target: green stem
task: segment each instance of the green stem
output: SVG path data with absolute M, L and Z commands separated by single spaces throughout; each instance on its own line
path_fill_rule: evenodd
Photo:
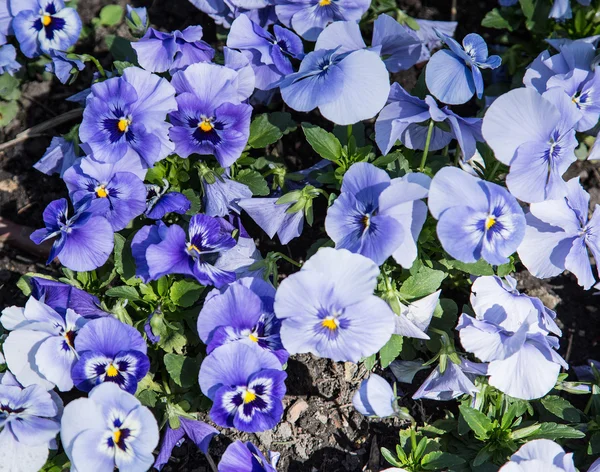
M 347 143 L 349 143 L 352 135 L 353 126 L 351 125 L 347 125 Z
M 96 67 L 101 75 L 106 78 L 106 73 L 104 69 L 98 60 L 94 57 L 90 55 L 86 55 L 86 58 L 92 62 L 93 62 Z
M 297 262 L 285 255 L 279 252 L 277 252 L 274 254 L 283 259 L 289 263 L 299 268 L 303 267 L 302 266 L 301 264 Z
M 425 146 L 419 169 L 422 172 L 424 172 L 425 165 L 426 161 L 429 151 L 430 143 L 435 123 L 433 120 L 430 120 Z
M 492 169 L 489 177 L 488 178 L 489 181 L 492 181 L 496 174 L 501 164 L 500 161 L 496 161 Z

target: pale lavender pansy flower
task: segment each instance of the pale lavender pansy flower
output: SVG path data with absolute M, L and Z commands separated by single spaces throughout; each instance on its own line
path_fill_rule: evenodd
M 284 382 L 287 376 L 281 369 L 281 363 L 274 354 L 257 346 L 234 342 L 218 347 L 204 359 L 199 372 L 199 380 L 201 391 L 214 402 L 209 416 L 218 425 L 224 427 L 232 427 L 245 432 L 261 432 L 272 428 L 280 421 L 283 414 L 282 400 L 286 390 Z
M 238 72 L 237 83 L 238 97 L 242 102 L 251 96 L 255 89 L 257 79 L 252 65 L 248 57 L 243 53 L 234 49 L 223 47 L 224 65 L 228 68 Z
M 226 171 L 221 174 L 216 173 L 207 169 L 202 176 L 203 199 L 204 211 L 208 216 L 215 216 L 224 217 L 228 215 L 232 212 L 239 214 L 242 209 L 237 202 L 243 199 L 248 199 L 252 197 L 252 192 L 246 184 L 232 180 Z
M 82 26 L 81 19 L 74 8 L 65 8 L 64 0 L 9 0 L 10 13 L 13 17 L 12 26 L 15 35 L 20 44 L 20 48 L 24 55 L 30 58 L 36 57 L 43 53 L 48 53 L 52 50 L 66 51 L 77 42 Z
M 510 91 L 496 99 L 487 111 L 483 121 L 482 133 L 486 141 L 493 150 L 497 159 L 510 167 L 506 180 L 507 186 L 513 195 L 523 201 L 533 203 L 562 197 L 568 192 L 562 176 L 576 159 L 574 152 L 577 145 L 574 128 L 582 115 L 576 107 L 572 107 L 571 99 L 559 88 L 550 89 L 541 96 L 535 89 L 521 88 Z
M 397 315 L 395 320 L 396 324 L 394 334 L 413 338 L 427 340 L 431 338 L 427 335 L 427 331 L 440 297 L 441 289 L 431 294 L 418 300 L 412 301 L 406 305 L 399 303 L 401 313 Z
M 66 140 L 61 137 L 53 137 L 50 145 L 46 150 L 41 159 L 33 165 L 33 167 L 44 174 L 51 175 L 54 173 L 58 173 L 61 178 L 65 171 L 71 167 L 75 163 L 78 158 L 76 151 L 74 142 Z
M 263 230 L 271 239 L 277 234 L 282 245 L 284 245 L 301 234 L 304 226 L 304 211 L 300 210 L 292 213 L 288 213 L 288 209 L 292 207 L 293 203 L 277 203 L 278 198 L 247 198 L 245 199 L 240 199 L 237 203 Z
M 443 43 L 438 33 L 442 33 L 443 35 L 453 37 L 458 24 L 456 21 L 437 21 L 421 19 L 415 19 L 420 28 L 416 33 L 422 42 L 421 54 L 418 61 L 420 63 L 429 59 L 433 51 L 441 47 Z
M 49 456 L 49 447 L 56 448 L 54 439 L 60 429 L 60 415 L 62 411 L 62 403 L 52 392 L 48 392 L 38 385 L 21 386 L 9 371 L 0 375 L 0 463 L 2 468 L 7 471 L 24 472 L 34 472 L 42 469 Z
M 111 224 L 114 231 L 123 230 L 133 219 L 146 211 L 146 188 L 142 180 L 145 170 L 134 165 L 126 159 L 111 163 L 96 162 L 92 157 L 85 157 L 66 171 L 63 177 L 69 191 L 70 197 L 76 207 L 85 206 L 87 212 L 105 217 Z
M 68 204 L 66 199 L 52 201 L 43 212 L 45 228 L 34 231 L 29 238 L 37 244 L 53 238 L 57 238 L 54 242 L 48 258 L 48 265 L 56 256 L 64 266 L 74 271 L 87 271 L 96 269 L 104 264 L 112 252 L 114 245 L 113 231 L 112 226 L 108 220 L 102 216 L 95 215 L 84 208 L 79 209 L 72 217 L 68 217 Z
M 378 116 L 375 127 L 377 145 L 384 154 L 388 154 L 398 140 L 410 149 L 424 149 L 426 144 L 429 124 L 430 119 L 442 126 L 434 126 L 429 143 L 429 150 L 439 150 L 448 145 L 453 139 L 457 140 L 462 152 L 462 158 L 464 162 L 477 154 L 476 143 L 484 141 L 481 132 L 482 120 L 478 118 L 464 118 L 457 115 L 447 107 L 440 108 L 432 97 L 428 96 L 423 100 L 408 94 L 399 84 L 393 83 L 387 104 Z
M 527 223 L 525 237 L 518 249 L 520 260 L 535 277 L 544 278 L 556 276 L 566 270 L 572 272 L 577 278 L 579 284 L 587 290 L 595 284 L 595 278 L 592 271 L 588 253 L 589 250 L 597 261 L 600 256 L 600 212 L 597 205 L 591 218 L 589 218 L 589 205 L 590 197 L 580 184 L 578 178 L 573 178 L 566 184 L 567 190 L 566 196 L 560 199 L 531 204 L 529 212 L 526 216 Z
M 168 113 L 176 109 L 175 90 L 167 80 L 136 67 L 125 68 L 122 77 L 115 77 L 92 85 L 90 94 L 87 98 L 82 122 L 79 133 L 82 142 L 90 146 L 96 161 L 115 163 L 123 158 L 132 159 L 141 159 L 147 168 L 171 153 L 174 147 L 168 138 L 169 125 L 165 120 Z
M 576 470 L 573 460 L 573 453 L 566 453 L 560 445 L 548 439 L 536 439 L 526 443 L 516 452 L 511 456 L 510 461 L 500 468 L 500 472 L 535 472 L 543 470 L 555 472 L 575 472 Z
M 146 203 L 145 216 L 151 219 L 159 220 L 169 213 L 185 214 L 191 207 L 191 203 L 184 194 L 175 191 L 169 192 L 169 185 L 167 181 L 163 179 L 164 187 L 152 184 L 146 184 Z
M 0 74 L 8 73 L 11 76 L 21 68 L 21 64 L 16 60 L 16 50 L 14 46 L 10 44 L 4 44 L 0 46 Z
M 12 16 L 10 10 L 10 0 L 0 0 L 0 34 L 7 36 L 14 34 L 14 32 L 12 29 Z
M 199 421 L 183 417 L 179 417 L 180 426 L 173 430 L 168 423 L 160 446 L 160 450 L 153 465 L 159 472 L 168 462 L 174 448 L 182 444 L 187 437 L 199 448 L 202 453 L 207 454 L 210 443 L 214 436 L 218 435 L 219 431 L 206 423 Z
M 571 0 L 554 0 L 552 7 L 549 13 L 549 18 L 552 18 L 558 21 L 564 21 L 572 18 L 572 13 Z M 591 5 L 591 0 L 577 0 L 580 5 L 587 6 Z
M 168 33 L 162 32 L 150 27 L 142 39 L 131 44 L 137 54 L 138 62 L 143 69 L 152 72 L 164 72 L 168 71 L 172 74 L 189 66 L 201 62 L 210 62 L 214 56 L 214 50 L 209 44 L 202 40 L 203 31 L 201 26 L 190 26 L 183 31 L 176 30 Z
M 207 297 L 198 317 L 197 327 L 200 338 L 207 346 L 207 354 L 224 344 L 235 342 L 242 342 L 246 344 L 255 344 L 274 353 L 283 365 L 287 361 L 288 355 L 281 342 L 280 333 L 281 321 L 276 318 L 273 312 L 273 305 L 275 290 L 270 284 L 259 279 L 243 278 L 230 285 L 221 293 L 215 289 Z
M 427 64 L 425 80 L 429 91 L 438 99 L 446 104 L 456 105 L 465 103 L 476 93 L 478 98 L 482 98 L 484 88 L 483 77 L 480 69 L 497 69 L 501 64 L 501 58 L 496 55 L 488 56 L 488 48 L 486 42 L 480 35 L 473 33 L 466 36 L 463 40 L 462 46 L 450 36 L 440 32 L 440 38 L 450 48 L 441 50 L 434 54 Z
M 234 20 L 227 38 L 227 47 L 242 51 L 249 60 L 256 77 L 256 89 L 267 90 L 277 87 L 277 82 L 294 71 L 292 66 L 291 59 L 302 59 L 304 52 L 302 41 L 296 34 L 275 24 L 272 34 L 254 22 L 247 16 L 242 14 Z
M 51 50 L 49 54 L 52 61 L 46 65 L 45 70 L 47 72 L 53 73 L 61 83 L 66 84 L 71 78 L 75 79 L 80 71 L 81 71 L 85 68 L 85 64 L 80 60 L 75 57 L 70 58 L 67 53 L 61 51 Z
M 277 0 L 275 10 L 278 18 L 287 27 L 292 29 L 306 40 L 311 41 L 315 41 L 323 29 L 330 23 L 338 21 L 355 21 L 357 23 L 370 6 L 369 0 Z
M 380 376 L 375 374 L 371 374 L 368 379 L 363 380 L 359 388 L 353 396 L 352 403 L 356 410 L 364 416 L 374 416 L 384 418 L 396 415 L 397 411 L 396 399 L 396 395 L 388 382 Z
M 61 441 L 71 462 L 72 471 L 112 472 L 116 467 L 120 470 L 140 471 L 149 470 L 154 462 L 153 451 L 159 443 L 159 432 L 157 423 L 151 411 L 140 403 L 133 395 L 119 389 L 117 385 L 110 383 L 105 383 L 93 389 L 87 398 L 79 398 L 69 403 L 65 408 L 61 423 Z
M 270 451 L 268 460 L 261 451 L 255 446 L 249 442 L 244 443 L 238 440 L 228 446 L 218 465 L 218 472 L 277 472 L 276 467 L 281 454 Z
M 76 387 L 80 390 L 88 392 L 97 385 L 108 382 L 116 384 L 120 388 L 130 393 L 135 393 L 138 383 L 147 373 L 150 366 L 150 361 L 146 355 L 147 345 L 140 333 L 134 328 L 111 317 L 104 317 L 89 322 L 79 331 L 75 341 L 75 348 L 79 356 L 71 371 L 71 376 Z
M 269 0 L 189 0 L 192 4 L 212 18 L 218 25 L 222 25 L 225 28 L 230 28 L 234 20 L 239 16 L 243 14 L 248 16 L 256 23 L 264 27 L 278 22 L 273 3 Z
M 401 25 L 397 21 L 387 14 L 380 14 L 373 24 L 373 34 L 370 49 L 380 54 L 388 70 L 393 73 L 408 69 L 416 64 L 420 56 L 422 42 L 414 31 Z M 358 23 L 351 21 L 337 21 L 327 26 L 319 36 L 315 45 L 315 50 L 324 49 L 336 49 L 340 53 L 358 50 L 367 48 L 362 36 Z
M 588 470 L 588 472 L 600 472 L 600 458 L 598 458 L 598 459 L 594 461 Z
M 346 125 L 372 118 L 384 107 L 390 91 L 389 74 L 384 63 L 376 52 L 361 49 L 353 52 L 341 53 L 335 50 L 317 50 L 305 55 L 298 71 L 285 77 L 279 84 L 284 102 L 294 110 L 305 112 L 318 108 L 325 118 L 339 125 Z
M 444 249 L 454 258 L 466 263 L 472 263 L 482 259 L 494 265 L 500 265 L 508 262 L 508 257 L 516 251 L 525 234 L 525 218 L 522 210 L 515 198 L 504 188 L 473 176 L 457 168 L 447 167 L 439 171 L 433 179 L 429 191 L 428 204 L 431 214 L 438 220 L 437 234 Z
M 344 176 L 340 195 L 328 210 L 325 225 L 327 233 L 336 244 L 336 248 L 345 249 L 372 259 L 377 265 L 381 265 L 388 257 L 393 256 L 397 262 L 407 268 L 411 267 L 417 256 L 416 242 L 427 215 L 427 208 L 422 199 L 427 197 L 430 180 L 425 174 L 412 173 L 400 178 L 391 180 L 385 171 L 367 163 L 354 163 Z
M 30 297 L 24 308 L 10 307 L 4 310 L 0 319 L 4 328 L 11 331 L 3 345 L 3 349 L 8 367 L 14 374 L 18 381 L 25 386 L 36 384 L 41 386 L 48 390 L 55 386 L 61 391 L 70 391 L 73 387 L 73 382 L 71 378 L 71 369 L 77 359 L 74 342 L 78 333 L 89 320 L 69 308 L 64 315 L 57 313 L 54 309 L 33 297 Z
M 284 347 L 290 354 L 309 353 L 336 361 L 349 361 L 356 362 L 377 352 L 386 344 L 394 330 L 395 315 L 384 301 L 373 294 L 379 273 L 378 267 L 372 260 L 344 249 L 325 248 L 320 250 L 305 263 L 300 271 L 287 277 L 280 285 L 276 293 L 274 309 L 277 317 L 282 320 L 281 337 Z
M 239 73 L 232 69 L 215 64 L 202 63 L 193 65 L 182 71 L 176 73 L 171 81 L 177 91 L 177 110 L 169 115 L 173 125 L 169 134 L 175 145 L 175 150 L 181 157 L 188 158 L 191 154 L 214 155 L 221 167 L 229 167 L 239 158 L 248 141 L 252 107 L 245 103 L 241 103 L 237 81 Z
M 431 373 L 411 398 L 416 399 L 426 399 L 442 401 L 447 401 L 452 400 L 464 394 L 473 396 L 480 391 L 472 381 L 479 375 L 485 375 L 486 371 L 486 364 L 478 364 L 462 359 L 460 366 L 451 361 L 448 361 L 444 370 L 439 364 Z

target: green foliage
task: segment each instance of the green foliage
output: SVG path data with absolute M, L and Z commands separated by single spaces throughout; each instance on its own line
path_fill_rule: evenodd
M 124 9 L 119 5 L 106 5 L 101 9 L 97 23 L 103 26 L 113 27 L 118 25 L 122 22 L 124 14 Z
M 332 133 L 328 132 L 317 126 L 307 123 L 302 123 L 302 128 L 308 142 L 316 153 L 323 158 L 335 162 L 342 156 L 342 146 L 339 140 Z
M 292 119 L 290 114 L 286 112 L 276 112 L 257 116 L 252 122 L 250 128 L 250 135 L 248 145 L 252 148 L 263 148 L 275 143 L 285 135 L 292 131 L 296 128 L 296 124 Z

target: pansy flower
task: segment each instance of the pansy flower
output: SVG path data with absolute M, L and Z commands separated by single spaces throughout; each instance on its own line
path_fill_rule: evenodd
M 274 307 L 277 317 L 282 320 L 281 337 L 285 349 L 291 354 L 310 352 L 317 356 L 339 361 L 349 361 L 356 362 L 377 352 L 386 344 L 394 330 L 394 314 L 387 303 L 373 294 L 379 273 L 377 265 L 369 258 L 341 249 L 324 248 L 320 250 L 305 263 L 300 271 L 285 278 L 277 290 Z
M 243 278 L 228 286 L 221 294 L 215 289 L 208 296 L 198 317 L 197 327 L 200 338 L 207 346 L 208 354 L 221 345 L 238 341 L 248 344 L 255 344 L 274 353 L 283 365 L 287 361 L 288 355 L 283 347 L 279 334 L 281 323 L 275 316 L 273 312 L 273 301 L 276 290 L 265 281 Z M 252 290 L 253 286 L 258 293 Z
M 212 420 L 218 425 L 224 427 L 232 427 L 245 432 L 261 432 L 272 428 L 280 421 L 283 414 L 282 400 L 286 390 L 284 382 L 287 376 L 281 369 L 281 364 L 275 355 L 254 345 L 235 342 L 218 347 L 204 359 L 200 369 L 199 381 L 202 392 L 214 402 L 210 414 Z
M 169 192 L 169 182 L 163 179 L 164 187 L 152 184 L 146 184 L 146 209 L 144 213 L 148 218 L 158 220 L 162 219 L 166 214 L 170 213 L 185 214 L 191 207 L 191 203 L 184 194 L 175 191 Z
M 9 369 L 13 372 L 18 381 L 24 385 L 38 384 L 47 389 L 51 389 L 56 385 L 60 391 L 70 391 L 73 387 L 73 382 L 71 378 L 71 369 L 77 359 L 74 342 L 79 331 L 89 320 L 69 308 L 64 315 L 57 313 L 54 309 L 33 297 L 30 297 L 24 308 L 14 307 L 6 308 L 2 313 L 0 320 L 4 328 L 11 331 L 3 345 L 3 349 Z
M 65 408 L 61 422 L 61 441 L 73 469 L 80 471 L 111 472 L 117 468 L 123 471 L 143 471 L 151 469 L 154 460 L 153 451 L 159 443 L 159 432 L 157 423 L 151 411 L 140 403 L 133 395 L 119 389 L 115 384 L 108 383 L 100 385 L 90 392 L 88 398 L 81 398 L 71 401 Z
M 92 85 L 90 94 L 87 99 L 79 134 L 82 142 L 87 144 L 91 148 L 95 161 L 114 163 L 123 158 L 132 159 L 140 159 L 146 167 L 150 167 L 173 151 L 173 145 L 168 138 L 169 125 L 165 120 L 167 114 L 175 109 L 177 105 L 174 98 L 175 90 L 167 80 L 136 67 L 128 67 L 121 77 L 115 77 Z
M 0 463 L 2 468 L 7 471 L 32 472 L 41 470 L 48 459 L 50 445 L 55 449 L 55 437 L 61 428 L 59 422 L 61 410 L 52 395 L 39 385 L 21 386 L 9 371 L 0 375 Z
M 134 254 L 138 267 L 147 266 L 149 279 L 156 280 L 165 275 L 175 273 L 194 277 L 203 285 L 212 285 L 219 287 L 235 280 L 235 273 L 219 269 L 218 258 L 220 253 L 232 249 L 236 244 L 223 220 L 200 214 L 192 217 L 189 224 L 188 235 L 179 225 L 173 225 L 169 227 L 156 227 L 153 232 L 143 233 L 132 242 L 132 246 L 136 246 Z
M 66 84 L 71 78 L 75 79 L 79 72 L 85 68 L 85 64 L 76 57 L 69 57 L 68 54 L 61 51 L 51 50 L 49 55 L 52 61 L 47 64 L 45 68 L 46 72 L 49 72 L 55 74 L 57 78 L 61 83 Z
M 93 214 L 104 216 L 111 224 L 115 232 L 124 228 L 130 223 L 132 219 L 142 214 L 146 209 L 146 188 L 142 180 L 135 172 L 141 175 L 145 174 L 145 170 L 134 166 L 135 161 L 131 162 L 125 159 L 113 164 L 97 162 L 90 157 L 86 157 L 66 171 L 63 177 L 75 206 L 86 205 L 86 210 Z
M 572 18 L 572 13 L 571 0 L 554 0 L 552 7 L 549 14 L 549 18 L 552 18 L 558 21 L 564 21 Z M 587 6 L 591 5 L 591 0 L 577 0 L 580 5 Z
M 302 209 L 291 213 L 287 211 L 292 207 L 293 203 L 277 203 L 280 198 L 246 198 L 240 199 L 237 203 L 263 230 L 271 239 L 277 234 L 281 243 L 284 245 L 301 234 L 304 226 L 304 212 Z
M 78 158 L 74 142 L 66 140 L 61 137 L 53 137 L 50 145 L 46 150 L 41 159 L 33 165 L 33 167 L 44 174 L 51 175 L 54 173 L 58 173 L 61 178 L 65 171 L 73 165 Z
M 573 453 L 566 453 L 560 445 L 548 439 L 536 439 L 528 442 L 522 446 L 510 457 L 510 461 L 500 468 L 500 472 L 534 472 L 542 470 L 546 470 L 554 472 L 572 472 L 576 471 L 573 459 Z M 594 472 L 591 467 L 587 472 Z
M 21 68 L 21 64 L 16 60 L 16 50 L 14 46 L 10 44 L 2 44 L 0 47 L 0 74 L 8 73 L 11 76 Z M 0 35 L 0 40 L 2 37 Z
M 431 373 L 419 388 L 412 396 L 413 399 L 427 399 L 441 401 L 447 401 L 455 399 L 462 395 L 474 395 L 480 390 L 474 385 L 473 381 L 477 375 L 485 375 L 486 371 L 486 364 L 480 364 L 461 359 L 461 364 L 456 364 L 452 361 L 448 361 L 444 369 L 439 364 Z
M 441 47 L 443 43 L 440 37 L 439 33 L 442 33 L 442 37 L 448 36 L 453 37 L 458 24 L 456 21 L 437 21 L 421 19 L 415 19 L 420 28 L 416 33 L 422 42 L 421 54 L 419 58 L 418 63 L 426 61 L 431 57 L 431 53 Z
M 514 196 L 525 202 L 532 203 L 561 198 L 566 194 L 567 188 L 562 176 L 576 159 L 574 151 L 578 144 L 574 129 L 581 117 L 581 113 L 572 103 L 568 95 L 559 88 L 553 88 L 540 95 L 536 90 L 528 88 L 519 88 L 506 93 L 494 101 L 487 111 L 483 121 L 482 132 L 486 141 L 493 150 L 496 158 L 504 164 L 510 166 L 509 173 L 506 178 L 507 187 Z
M 46 227 L 33 232 L 30 239 L 37 244 L 53 238 L 57 238 L 54 242 L 47 263 L 49 264 L 56 256 L 64 266 L 74 271 L 87 271 L 96 269 L 104 264 L 112 252 L 114 245 L 113 231 L 112 226 L 108 220 L 102 216 L 96 215 L 84 208 L 78 209 L 73 216 L 68 217 L 68 204 L 66 199 L 60 199 L 50 203 L 43 212 L 43 219 Z
M 292 29 L 306 40 L 315 41 L 323 29 L 330 23 L 338 21 L 353 21 L 358 22 L 370 6 L 369 0 L 277 0 L 275 10 L 278 18 L 285 26 Z
M 241 103 L 237 84 L 238 72 L 221 65 L 202 63 L 193 65 L 175 74 L 172 83 L 177 91 L 177 110 L 169 115 L 173 126 L 170 131 L 170 136 L 175 144 L 175 152 L 185 159 L 192 154 L 213 155 L 222 167 L 229 167 L 239 158 L 247 143 L 252 109 L 250 105 Z
M 365 416 L 373 416 L 383 418 L 393 416 L 397 413 L 396 395 L 388 382 L 380 376 L 375 374 L 371 374 L 368 379 L 363 380 L 359 388 L 353 396 L 352 403 L 356 410 Z
M 207 215 L 214 216 L 224 217 L 228 215 L 232 212 L 239 214 L 242 209 L 238 203 L 241 199 L 248 199 L 252 197 L 252 192 L 246 184 L 232 180 L 226 171 L 221 174 L 217 174 L 207 169 L 202 175 L 203 200 L 204 210 Z
M 256 76 L 256 87 L 261 90 L 268 90 L 276 87 L 279 80 L 293 71 L 291 59 L 302 59 L 304 53 L 302 41 L 296 34 L 277 25 L 274 26 L 273 35 L 245 15 L 240 15 L 232 24 L 227 39 L 227 46 L 244 52 L 250 60 Z
M 378 265 L 383 264 L 388 257 L 393 256 L 397 262 L 406 267 L 411 267 L 417 255 L 416 241 L 427 217 L 427 208 L 422 199 L 427 197 L 430 180 L 425 174 L 413 173 L 402 178 L 391 180 L 386 172 L 368 163 L 354 163 L 344 176 L 340 195 L 328 210 L 325 225 L 326 232 L 336 244 L 336 248 L 347 249 L 352 252 L 361 254 L 371 259 Z
M 454 167 L 445 167 L 433 177 L 429 191 L 428 205 L 431 213 L 438 221 L 437 234 L 444 249 L 454 258 L 465 263 L 473 263 L 482 258 L 493 265 L 500 265 L 508 262 L 508 257 L 516 251 L 525 234 L 525 218 L 523 212 L 516 199 L 505 189 L 495 184 L 482 180 Z
M 277 472 L 276 467 L 281 454 L 270 451 L 268 460 L 261 451 L 256 446 L 249 442 L 244 443 L 238 440 L 228 446 L 221 459 L 218 465 L 219 472 Z
M 107 382 L 114 383 L 127 392 L 135 393 L 138 383 L 148 372 L 151 363 L 146 355 L 147 345 L 140 333 L 134 328 L 111 317 L 105 317 L 90 321 L 80 330 L 75 340 L 75 348 L 80 357 L 72 368 L 71 374 L 75 386 L 82 391 L 88 392 L 97 385 Z
M 74 8 L 65 8 L 64 0 L 9 0 L 10 11 L 13 17 L 12 26 L 15 35 L 20 45 L 21 50 L 25 56 L 32 58 L 44 53 L 48 53 L 52 50 L 66 51 L 77 42 L 82 26 L 81 19 Z
M 439 51 L 432 56 L 427 65 L 425 78 L 428 90 L 440 101 L 451 105 L 465 104 L 476 93 L 478 98 L 483 97 L 484 84 L 481 69 L 497 69 L 501 64 L 501 58 L 496 55 L 488 56 L 488 48 L 486 42 L 479 34 L 471 33 L 464 38 L 462 46 L 450 36 L 440 32 L 440 39 L 450 47 Z
M 168 70 L 171 74 L 188 66 L 200 62 L 210 62 L 214 56 L 214 50 L 209 44 L 202 40 L 203 31 L 201 26 L 191 26 L 182 31 L 176 30 L 168 33 L 162 32 L 150 27 L 142 39 L 130 44 L 137 53 L 138 62 L 141 67 L 150 72 L 164 72 Z

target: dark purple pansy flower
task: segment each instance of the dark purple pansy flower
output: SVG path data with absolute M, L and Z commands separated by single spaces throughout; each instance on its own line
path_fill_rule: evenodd
M 283 412 L 282 400 L 286 390 L 284 381 L 287 376 L 281 369 L 281 364 L 275 355 L 259 347 L 238 342 L 234 342 L 218 347 L 202 363 L 199 375 L 199 381 L 202 392 L 214 402 L 210 413 L 211 419 L 218 425 L 224 427 L 232 427 L 245 432 L 259 432 L 273 428 L 281 419 Z
M 164 72 L 168 71 L 172 74 L 177 71 L 183 69 L 192 64 L 212 61 L 214 54 L 213 48 L 207 43 L 201 40 L 203 33 L 202 26 L 191 26 L 182 31 L 176 30 L 170 33 L 161 32 L 150 27 L 142 39 L 131 44 L 137 53 L 139 64 L 146 70 L 152 72 Z
M 169 185 L 167 181 L 163 180 L 165 184 L 162 188 L 157 185 L 149 184 L 146 185 L 147 195 L 146 197 L 147 201 L 145 214 L 148 218 L 158 220 L 163 218 L 166 214 L 170 213 L 185 214 L 191 207 L 191 203 L 186 196 L 179 192 L 168 192 Z
M 146 343 L 139 332 L 134 328 L 111 317 L 105 317 L 88 322 L 80 331 L 75 341 L 75 348 L 79 356 L 78 361 L 74 364 L 71 373 L 75 386 L 80 390 L 88 392 L 94 387 L 104 382 L 111 382 L 115 383 L 124 390 L 132 394 L 136 391 L 138 382 L 146 375 L 150 367 L 150 361 L 146 355 L 147 349 Z
M 68 189 L 72 200 L 76 206 L 86 205 L 86 210 L 92 213 L 103 216 L 111 223 L 114 231 L 118 231 L 126 227 L 132 219 L 142 214 L 146 208 L 146 188 L 141 178 L 130 170 L 128 166 L 129 161 L 124 159 L 114 164 L 97 162 L 90 157 L 86 157 L 66 171 L 63 177 Z
M 203 63 L 192 65 L 183 71 L 177 72 L 171 81 L 178 94 L 176 98 L 178 109 L 169 115 L 173 125 L 169 134 L 175 145 L 175 152 L 185 159 L 192 154 L 213 155 L 222 167 L 229 167 L 239 158 L 248 140 L 252 107 L 240 101 L 237 81 L 239 73 L 226 67 L 214 64 Z
M 269 452 L 269 459 L 267 459 L 259 449 L 250 442 L 244 443 L 238 440 L 228 446 L 219 463 L 218 468 L 219 472 L 277 472 L 276 467 L 280 454 L 272 451 Z
M 231 249 L 237 244 L 226 227 L 224 220 L 200 214 L 192 217 L 189 224 L 188 235 L 179 225 L 165 226 L 157 226 L 140 230 L 132 242 L 132 252 L 136 261 L 140 275 L 145 275 L 145 266 L 150 280 L 156 280 L 167 274 L 182 274 L 196 278 L 202 285 L 213 285 L 217 287 L 233 282 L 236 278 L 235 273 L 223 270 L 218 267 L 218 254 Z M 145 253 L 141 254 L 145 246 Z
M 68 204 L 66 199 L 61 199 L 51 202 L 44 211 L 43 218 L 46 227 L 33 232 L 30 239 L 37 244 L 56 237 L 47 262 L 49 264 L 56 256 L 64 266 L 74 271 L 87 271 L 96 269 L 104 264 L 112 252 L 114 246 L 113 231 L 111 224 L 105 217 L 96 215 L 84 208 L 80 208 L 72 217 L 68 217 Z
M 160 471 L 170 458 L 174 447 L 181 445 L 186 437 L 196 444 L 202 453 L 206 454 L 213 437 L 219 434 L 218 430 L 204 422 L 192 420 L 184 417 L 179 417 L 180 427 L 174 430 L 167 424 L 160 450 L 153 467 Z
M 238 341 L 248 344 L 255 344 L 274 353 L 283 365 L 288 360 L 288 354 L 283 347 L 279 334 L 281 323 L 274 315 L 273 306 L 275 290 L 271 284 L 259 279 L 243 278 L 230 285 L 221 293 L 215 289 L 208 296 L 198 318 L 197 327 L 200 338 L 206 344 L 208 354 L 221 345 Z
M 173 145 L 168 138 L 169 125 L 165 120 L 167 113 L 176 109 L 175 90 L 167 80 L 136 67 L 129 67 L 123 72 L 123 76 L 109 79 L 92 85 L 90 94 L 87 98 L 83 119 L 79 132 L 81 140 L 91 148 L 95 160 L 103 162 L 116 162 L 127 156 L 127 159 L 140 159 L 148 167 L 170 154 L 173 150 Z
M 49 55 L 52 61 L 45 66 L 45 71 L 55 74 L 58 79 L 61 83 L 65 84 L 69 81 L 71 77 L 76 78 L 79 71 L 81 71 L 85 68 L 85 64 L 80 60 L 76 58 L 69 58 L 67 53 L 61 51 L 51 50 Z
M 38 300 L 42 301 L 63 316 L 69 307 L 76 313 L 86 318 L 91 319 L 109 315 L 106 312 L 100 309 L 100 302 L 98 298 L 82 290 L 65 283 L 40 277 L 34 277 L 30 279 L 31 292 L 31 296 Z
M 254 22 L 247 15 L 240 15 L 232 24 L 227 40 L 227 47 L 242 50 L 250 60 L 256 76 L 256 87 L 261 90 L 268 90 L 276 87 L 279 80 L 294 71 L 290 59 L 302 59 L 304 55 L 302 40 L 294 33 L 277 25 L 274 26 L 274 34 L 272 34 Z

